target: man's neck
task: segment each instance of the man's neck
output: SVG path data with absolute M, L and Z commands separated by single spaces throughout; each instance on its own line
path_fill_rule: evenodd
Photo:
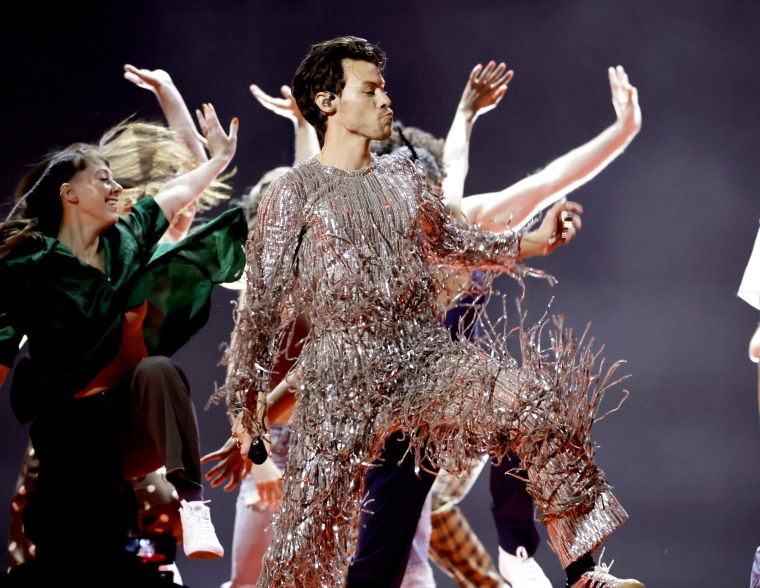
M 347 171 L 354 171 L 368 166 L 372 160 L 370 149 L 370 140 L 359 136 L 345 133 L 340 138 L 328 130 L 325 136 L 323 147 L 317 158 L 320 163 Z

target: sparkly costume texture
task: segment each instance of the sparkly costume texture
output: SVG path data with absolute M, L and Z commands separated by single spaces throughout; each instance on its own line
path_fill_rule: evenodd
M 520 235 L 509 230 L 497 234 L 453 223 L 438 199 L 427 191 L 423 173 L 402 155 L 376 157 L 369 167 L 351 172 L 321 165 L 314 158 L 296 167 L 274 183 L 260 205 L 258 227 L 248 240 L 247 292 L 226 357 L 231 373 L 219 395 L 246 408 L 245 422 L 254 432 L 264 429 L 262 406 L 273 361 L 297 315 L 309 317 L 311 329 L 295 369 L 300 376 L 282 505 L 274 517 L 275 533 L 259 584 L 263 587 L 337 587 L 343 585 L 360 508 L 372 509 L 372 502 L 362 495 L 362 478 L 390 432 L 407 431 L 418 464 L 426 457 L 454 474 L 466 472 L 473 455 L 489 452 L 499 456 L 511 448 L 517 452 L 530 477 L 529 490 L 545 514 L 552 542 L 563 566 L 594 548 L 627 517 L 594 464 L 590 428 L 610 374 L 600 382 L 592 372 L 595 355 L 577 350 L 568 334 L 554 334 L 549 354 L 538 343 L 548 318 L 521 333 L 522 367 L 507 353 L 503 319 L 491 323 L 481 317 L 485 332 L 478 347 L 466 340 L 452 341 L 437 303 L 441 271 L 475 267 L 494 275 L 506 272 L 518 279 L 531 272 L 516 261 Z

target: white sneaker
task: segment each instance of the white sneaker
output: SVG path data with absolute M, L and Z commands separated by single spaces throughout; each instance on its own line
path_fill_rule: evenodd
M 593 569 L 582 574 L 581 578 L 570 587 L 572 588 L 645 588 L 643 583 L 634 579 L 624 579 L 618 578 L 609 574 L 609 568 L 612 564 L 610 562 L 609 566 L 602 564 L 597 564 Z
M 510 554 L 499 547 L 499 571 L 504 579 L 510 584 L 512 588 L 552 588 L 550 582 L 539 565 L 533 557 L 529 557 L 525 548 L 521 546 L 517 548 L 515 555 Z
M 183 499 L 179 510 L 182 524 L 184 553 L 190 558 L 197 559 L 217 559 L 223 557 L 224 550 L 217 537 L 210 516 L 210 511 L 203 501 L 194 501 L 188 502 Z

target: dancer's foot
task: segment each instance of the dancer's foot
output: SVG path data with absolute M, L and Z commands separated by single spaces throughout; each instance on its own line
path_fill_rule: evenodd
M 211 520 L 209 508 L 201 501 L 194 501 L 188 502 L 182 499 L 180 510 L 183 533 L 183 545 L 185 554 L 190 558 L 197 559 L 218 559 L 224 556 L 224 550 L 217 537 Z
M 578 581 L 574 582 L 569 588 L 645 588 L 643 583 L 634 579 L 621 579 L 609 574 L 609 566 L 602 564 L 597 564 L 594 568 L 583 573 Z
M 551 588 L 551 584 L 541 568 L 532 556 L 528 556 L 526 549 L 522 546 L 517 548 L 515 555 L 511 554 L 499 547 L 499 570 L 503 578 L 510 584 L 512 588 Z

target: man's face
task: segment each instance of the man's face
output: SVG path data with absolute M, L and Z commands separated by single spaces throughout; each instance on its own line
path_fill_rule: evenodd
M 345 84 L 343 91 L 336 101 L 336 113 L 332 118 L 334 123 L 342 126 L 350 132 L 370 140 L 385 140 L 392 134 L 393 113 L 390 107 L 391 101 L 385 91 L 385 82 L 377 67 L 370 62 L 345 59 L 343 65 Z

